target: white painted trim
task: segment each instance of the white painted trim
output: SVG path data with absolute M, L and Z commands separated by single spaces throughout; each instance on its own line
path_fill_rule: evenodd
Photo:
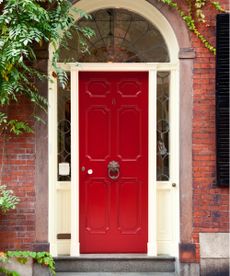
M 48 231 L 48 235 L 50 246 L 50 251 L 53 256 L 57 256 L 57 238 L 56 233 L 57 235 L 56 212 L 56 188 L 57 170 L 57 166 L 52 166 L 52 164 L 57 164 L 57 121 L 58 123 L 57 116 L 57 83 L 56 79 L 52 78 L 51 74 L 50 73 L 50 77 L 53 80 L 49 82 L 49 87 L 48 100 L 49 104 L 48 117 L 48 148 L 49 154 L 48 158 L 49 170 L 49 200 L 48 204 L 49 212 Z
M 57 242 L 58 254 L 61 255 L 69 255 L 70 241 L 71 240 L 62 239 L 64 240 L 58 240 Z
M 148 101 L 148 244 L 147 251 L 148 255 L 153 256 L 157 255 L 157 222 L 157 199 L 156 178 L 156 169 L 152 169 L 156 167 L 156 136 L 157 104 L 157 99 L 156 94 L 157 88 L 156 67 L 154 67 L 149 70 L 149 78 Z
M 70 256 L 77 256 L 80 254 L 79 239 L 79 153 L 78 155 L 79 149 L 79 122 L 78 115 L 79 117 L 78 94 L 78 71 L 71 71 L 71 239 Z
M 77 63 L 58 63 L 58 66 L 62 68 L 63 70 L 68 71 L 77 71 L 75 70 L 86 71 L 92 70 L 95 71 L 101 71 L 105 70 L 110 71 L 128 71 L 133 72 L 131 71 L 136 71 L 136 67 L 138 66 L 138 71 L 147 71 L 152 68 L 156 67 L 158 71 L 166 71 L 179 68 L 178 67 L 178 63 L 126 63 L 81 63 L 75 62 Z M 112 65 L 108 67 L 108 64 Z
M 179 64 L 179 63 L 172 64 L 170 63 L 58 63 L 58 64 L 63 70 L 70 71 L 81 71 L 85 72 L 89 71 L 100 72 L 106 71 L 107 72 L 121 72 L 130 71 L 128 72 L 144 71 L 146 72 L 154 69 L 157 71 L 165 71 L 178 70 Z
M 169 144 L 170 146 L 170 184 L 176 183 L 176 187 L 172 187 L 173 201 L 173 208 L 174 208 L 173 212 L 174 216 L 173 237 L 174 241 L 176 241 L 173 247 L 172 251 L 175 257 L 179 257 L 178 245 L 180 238 L 180 203 L 179 190 L 180 186 L 179 179 L 179 120 L 180 113 L 179 109 L 180 105 L 179 86 L 178 88 L 179 82 L 179 70 L 174 68 L 171 72 L 170 86 L 169 109 L 169 114 L 170 136 L 169 134 L 170 140 Z
M 64 182 L 58 181 L 56 187 L 57 190 L 61 190 L 66 191 L 67 189 L 67 191 L 71 189 L 71 182 L 69 181 L 62 181 Z
M 156 76 L 157 68 L 156 64 L 147 64 L 145 68 L 137 63 L 132 63 L 132 65 L 123 64 L 119 64 L 121 71 L 128 72 L 132 69 L 131 71 L 145 71 L 149 72 L 149 81 L 148 120 L 148 138 L 149 142 L 148 153 L 148 250 L 148 255 L 155 256 L 157 255 L 156 243 L 157 239 L 156 237 L 157 229 L 156 230 L 157 220 L 156 218 L 157 214 L 156 195 L 157 191 L 156 174 L 156 170 L 150 168 L 156 168 L 156 90 L 157 81 Z M 103 64 L 92 64 L 88 63 L 72 67 L 71 76 L 71 108 L 72 112 L 71 117 L 71 166 L 72 170 L 71 193 L 71 246 L 71 256 L 79 256 L 79 246 L 75 246 L 80 241 L 76 238 L 79 236 L 79 220 L 76 224 L 76 219 L 79 219 L 79 208 L 77 208 L 79 201 L 79 162 L 75 156 L 79 156 L 78 148 L 79 144 L 79 129 L 78 112 L 79 109 L 78 104 L 78 90 L 77 77 L 79 71 L 114 71 L 114 64 L 107 63 Z
M 179 110 L 175 106 L 179 107 L 178 70 L 178 65 L 174 64 L 167 64 L 149 63 L 145 64 L 135 63 L 130 64 L 124 63 L 115 64 L 107 63 L 102 63 L 96 64 L 86 63 L 79 64 L 68 64 L 68 69 L 71 73 L 71 152 L 71 168 L 77 168 L 76 170 L 72 169 L 71 194 L 71 256 L 78 256 L 80 251 L 79 238 L 79 185 L 74 184 L 79 182 L 79 166 L 78 153 L 79 143 L 78 114 L 78 71 L 122 71 L 138 71 L 145 71 L 149 72 L 149 91 L 154 92 L 149 94 L 149 161 L 148 176 L 149 184 L 148 188 L 149 194 L 148 218 L 149 222 L 148 229 L 148 254 L 153 256 L 157 254 L 156 242 L 157 240 L 157 208 L 156 204 L 157 200 L 157 189 L 164 189 L 168 189 L 173 182 L 178 182 L 179 178 L 179 157 L 178 153 L 179 147 L 175 141 L 179 141 Z M 156 74 L 157 71 L 165 71 L 167 70 L 171 71 L 170 100 L 170 125 L 174 127 L 171 130 L 171 136 L 174 141 L 169 142 L 175 146 L 171 147 L 171 160 L 175 161 L 170 163 L 171 182 L 167 182 L 163 185 L 156 181 L 156 171 L 150 168 L 156 168 L 156 155 L 150 153 L 155 153 L 156 145 L 156 132 L 150 130 L 156 128 L 156 85 L 157 81 Z M 57 95 L 53 92 L 57 90 L 57 84 L 55 80 L 51 88 L 54 91 L 49 93 L 50 106 L 49 127 L 49 141 L 52 141 L 53 152 L 51 154 L 50 164 L 57 164 L 57 156 L 54 152 L 57 145 L 57 141 L 56 132 L 51 130 L 57 129 Z M 51 244 L 51 251 L 54 256 L 57 255 L 56 222 L 56 215 L 55 211 L 56 197 L 52 196 L 49 201 L 50 210 L 49 229 L 49 240 Z M 50 176 L 50 194 L 55 195 L 56 191 L 62 189 L 66 189 L 69 183 L 63 183 L 52 181 L 57 178 L 57 166 L 52 166 Z M 176 235 L 175 240 L 179 242 L 179 186 L 175 189 L 175 210 L 178 214 L 175 221 L 175 228 L 174 235 Z M 177 243 L 175 243 L 174 256 L 178 254 Z

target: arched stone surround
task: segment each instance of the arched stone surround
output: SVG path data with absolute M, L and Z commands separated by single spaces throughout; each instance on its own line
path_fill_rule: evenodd
M 195 57 L 195 53 L 191 45 L 190 34 L 181 17 L 173 10 L 158 1 L 149 0 L 147 1 L 156 7 L 164 16 L 168 21 L 173 29 L 179 45 L 180 50 L 178 55 L 180 66 L 180 130 L 179 141 L 180 149 L 179 147 L 180 156 L 179 160 L 180 164 L 180 255 L 181 259 L 185 259 L 184 257 L 188 252 L 190 260 L 191 259 L 195 258 L 195 248 L 192 242 L 192 223 L 193 219 L 192 206 L 192 122 L 193 92 L 193 60 Z
M 178 55 L 180 66 L 180 143 L 179 141 L 180 147 L 179 151 L 180 153 L 180 227 L 180 238 L 181 244 L 186 244 L 186 246 L 180 246 L 182 251 L 189 251 L 193 250 L 192 242 L 192 109 L 193 101 L 192 97 L 193 83 L 193 60 L 195 57 L 195 53 L 191 45 L 190 34 L 182 19 L 177 13 L 177 12 L 160 2 L 155 0 L 146 0 L 151 4 L 159 11 L 160 11 L 165 18 L 169 23 L 174 31 L 179 45 L 179 51 Z M 72 2 L 75 4 L 81 0 L 77 0 Z
M 191 47 L 191 42 L 189 36 L 189 32 L 184 24 L 184 23 L 177 13 L 161 3 L 157 1 L 149 0 L 148 2 L 151 4 L 161 12 L 170 24 L 174 31 L 179 45 L 180 50 L 178 54 L 180 61 L 180 221 L 181 225 L 180 230 L 180 242 L 185 245 L 180 247 L 190 251 L 192 247 L 191 243 L 192 225 L 192 93 L 193 59 L 195 56 L 194 52 Z M 35 249 L 46 249 L 48 246 L 48 224 L 47 220 L 48 216 L 48 177 L 47 162 L 43 161 L 48 159 L 48 144 L 47 139 L 48 132 L 46 127 L 36 127 L 36 151 L 37 155 L 36 162 L 36 171 L 37 171 L 35 179 L 36 199 L 36 238 Z M 43 95 L 47 95 L 47 84 L 43 83 L 39 88 Z M 41 55 L 40 62 L 43 68 L 47 66 L 46 59 L 48 58 Z M 73 3 L 80 2 L 78 1 L 73 1 Z

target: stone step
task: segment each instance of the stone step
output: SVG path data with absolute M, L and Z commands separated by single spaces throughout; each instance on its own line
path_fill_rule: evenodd
M 56 272 L 95 272 L 100 272 L 100 276 L 102 272 L 165 272 L 175 272 L 175 257 L 161 256 L 155 257 L 139 254 L 110 254 L 106 255 L 100 254 L 89 254 L 87 255 L 82 255 L 78 257 L 61 257 L 55 258 L 56 268 Z
M 58 276 L 174 276 L 177 275 L 173 272 L 82 272 L 59 272 L 55 275 Z

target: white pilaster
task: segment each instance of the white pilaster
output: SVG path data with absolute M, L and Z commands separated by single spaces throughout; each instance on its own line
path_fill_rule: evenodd
M 148 250 L 147 254 L 151 256 L 156 256 L 157 254 L 157 195 L 156 168 L 156 130 L 157 110 L 157 106 L 156 101 L 157 103 L 156 91 L 157 85 L 156 72 L 156 68 L 152 67 L 149 71 L 149 89 L 148 120 L 148 153 L 149 151 L 148 158 L 148 246 L 147 250 Z
M 79 114 L 78 91 L 78 70 L 72 70 L 71 73 L 71 241 L 70 256 L 77 256 L 80 254 L 79 237 Z
M 50 246 L 50 252 L 53 256 L 57 256 L 58 252 L 57 251 L 57 230 L 56 215 L 57 193 L 56 189 L 57 177 L 57 125 L 58 121 L 57 116 L 57 80 L 53 78 L 49 85 L 48 102 L 49 102 L 48 123 L 48 138 L 49 164 L 49 201 L 48 203 L 49 213 L 48 234 Z M 50 73 L 53 71 L 50 69 Z M 52 76 L 49 77 L 52 78 Z

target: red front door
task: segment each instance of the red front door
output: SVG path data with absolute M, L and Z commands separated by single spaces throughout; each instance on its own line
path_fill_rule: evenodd
M 80 253 L 147 253 L 148 205 L 148 185 L 147 180 L 148 168 L 148 72 L 79 72 L 79 108 L 80 146 L 79 150 L 80 158 Z

